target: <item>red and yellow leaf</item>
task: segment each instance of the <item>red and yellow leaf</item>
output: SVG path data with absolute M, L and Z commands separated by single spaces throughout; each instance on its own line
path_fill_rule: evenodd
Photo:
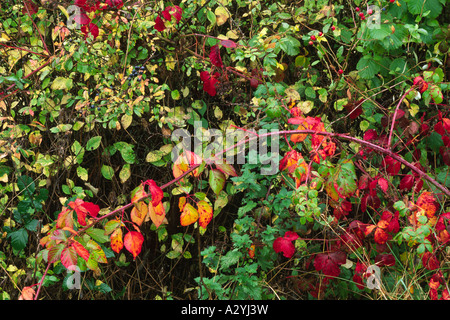
M 139 226 L 141 226 L 148 213 L 148 209 L 146 203 L 142 201 L 135 203 L 134 206 L 131 211 L 131 220 Z
M 72 246 L 75 249 L 76 253 L 86 261 L 89 259 L 89 252 L 82 244 L 77 241 L 73 241 Z
M 147 194 L 144 189 L 144 184 L 140 184 L 136 189 L 134 189 L 132 196 L 132 202 L 135 203 L 139 201 L 142 198 L 146 196 L 147 196 Z
M 213 217 L 213 210 L 211 206 L 204 200 L 202 200 L 198 202 L 197 207 L 198 205 L 199 220 L 199 224 L 202 228 L 206 228 L 208 224 L 209 224 Z
M 183 196 L 179 198 L 179 203 L 178 205 L 181 213 L 183 211 L 184 207 L 186 204 L 186 197 Z
M 177 178 L 194 166 L 196 165 L 200 165 L 202 162 L 202 158 L 196 154 L 190 151 L 184 151 L 183 153 L 179 155 L 177 159 L 174 163 L 173 170 L 173 174 L 175 178 Z M 198 169 L 196 169 L 191 173 L 189 175 L 193 174 L 195 176 L 193 177 L 198 177 L 200 173 Z
M 72 210 L 66 207 L 63 207 L 63 208 L 59 214 L 57 220 L 57 225 L 56 223 L 57 228 L 61 228 L 68 227 L 73 229 L 73 219 Z
M 114 252 L 119 253 L 122 249 L 124 245 L 123 243 L 123 239 L 122 237 L 123 233 L 121 228 L 116 228 L 112 233 L 110 237 L 110 242 L 111 248 Z
M 77 263 L 77 254 L 74 248 L 72 247 L 67 247 L 63 249 L 61 255 L 61 263 L 67 268 L 68 268 L 73 265 L 76 265 Z
M 150 203 L 148 206 L 148 213 L 149 217 L 156 227 L 157 228 L 164 222 L 165 218 L 165 210 L 162 202 L 161 202 L 155 207 Z
M 237 174 L 233 166 L 225 162 L 227 161 L 223 160 L 222 159 L 222 163 L 216 163 L 216 168 L 226 175 L 236 177 L 237 175 Z
M 135 231 L 130 231 L 125 235 L 124 240 L 124 245 L 127 250 L 132 254 L 135 259 L 139 253 L 140 253 L 142 249 L 142 245 L 144 241 L 144 239 L 143 235 L 139 232 Z
M 198 220 L 199 216 L 198 210 L 194 208 L 191 204 L 188 203 L 185 205 L 180 217 L 180 224 L 183 226 L 187 226 L 194 223 Z

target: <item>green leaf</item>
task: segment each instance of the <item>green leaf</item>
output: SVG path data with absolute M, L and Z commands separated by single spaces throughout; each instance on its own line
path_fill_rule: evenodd
M 130 177 L 131 175 L 130 164 L 126 163 L 123 167 L 119 173 L 119 176 L 121 183 L 125 183 Z
M 211 169 L 209 173 L 209 184 L 214 193 L 217 195 L 221 192 L 224 187 L 226 178 L 225 179 L 225 175 L 222 172 L 217 169 Z
M 28 241 L 28 235 L 27 231 L 23 228 L 20 229 L 9 233 L 8 236 L 11 240 L 11 244 L 14 249 L 19 251 L 25 248 Z
M 32 178 L 25 175 L 24 175 L 17 178 L 17 185 L 19 189 L 20 192 L 26 192 L 24 193 L 28 195 L 29 198 L 35 191 L 35 184 Z
M 361 58 L 357 64 L 357 69 L 359 72 L 360 77 L 364 79 L 370 79 L 374 77 L 381 69 L 377 62 L 370 56 L 363 56 L 365 57 Z
M 96 136 L 89 139 L 86 145 L 86 150 L 89 151 L 96 150 L 100 145 L 102 137 L 100 136 Z
M 91 238 L 97 242 L 102 243 L 108 242 L 110 239 L 108 235 L 105 235 L 105 231 L 102 229 L 94 228 L 90 228 L 86 230 L 86 232 Z
M 114 175 L 114 171 L 112 167 L 107 165 L 103 165 L 101 169 L 101 172 L 104 178 L 108 180 L 111 180 Z

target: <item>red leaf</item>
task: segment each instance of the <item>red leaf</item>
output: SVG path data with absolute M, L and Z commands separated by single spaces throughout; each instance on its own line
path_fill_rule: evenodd
M 155 20 L 155 24 L 154 26 L 157 31 L 161 32 L 165 30 L 165 25 L 163 21 L 159 15 Z
M 100 6 L 100 1 L 88 0 L 75 0 L 75 2 L 74 4 L 81 8 L 85 11 L 88 12 L 92 12 L 98 10 Z
M 76 253 L 86 261 L 88 261 L 90 253 L 89 252 L 82 244 L 77 241 L 73 241 L 72 246 L 75 249 Z
M 395 257 L 391 254 L 380 254 L 375 257 L 375 263 L 379 266 L 394 266 L 395 264 Z
M 363 140 L 368 141 L 374 140 L 374 139 L 378 138 L 378 134 L 377 134 L 376 130 L 372 129 L 368 129 L 365 133 L 363 137 Z
M 225 47 L 228 48 L 236 48 L 237 46 L 237 45 L 234 41 L 230 40 L 221 40 L 220 44 Z
M 399 185 L 399 189 L 402 190 L 408 190 L 412 188 L 414 183 L 414 179 L 413 175 L 405 175 L 401 180 Z
M 85 207 L 81 205 L 85 202 L 84 201 L 80 199 L 76 199 L 75 201 L 71 201 L 68 205 L 76 212 L 77 216 L 78 223 L 83 226 L 86 226 L 86 216 L 88 212 L 87 211 Z
M 164 195 L 163 194 L 163 190 L 156 184 L 154 180 L 147 180 L 146 183 L 149 187 L 152 199 L 151 200 L 153 206 L 156 207 L 162 200 Z
M 388 188 L 388 182 L 387 180 L 383 178 L 379 178 L 378 180 L 378 184 L 383 191 L 386 192 L 387 192 Z
M 295 248 L 293 243 L 291 242 L 298 238 L 298 236 L 295 232 L 287 231 L 284 236 L 285 237 L 280 237 L 275 240 L 273 244 L 273 248 L 276 253 L 283 252 L 283 256 L 287 258 L 291 258 L 294 254 L 295 252 Z
M 211 63 L 215 66 L 221 68 L 223 67 L 223 63 L 220 54 L 220 50 L 218 45 L 215 45 L 211 47 L 211 48 L 209 56 Z
M 84 202 L 82 205 L 87 211 L 91 216 L 95 217 L 97 216 L 99 211 L 100 211 L 100 207 L 97 205 L 90 202 Z
M 77 254 L 74 248 L 72 247 L 67 247 L 62 250 L 61 257 L 61 263 L 68 269 L 70 266 L 78 264 L 77 263 Z
M 211 96 L 215 96 L 216 94 L 216 84 L 218 81 L 217 77 L 218 79 L 219 73 L 217 73 L 217 72 L 212 75 L 210 75 L 210 73 L 206 71 L 202 71 L 200 74 L 200 77 L 203 82 L 203 90 L 206 92 Z
M 141 252 L 142 246 L 144 239 L 143 235 L 139 232 L 135 231 L 130 231 L 125 235 L 124 240 L 124 245 L 127 250 L 132 254 L 135 259 L 140 252 Z
M 120 9 L 122 8 L 124 4 L 123 5 L 123 0 L 106 0 L 106 4 L 110 7 L 113 8 Z
M 32 0 L 25 0 L 24 2 L 24 6 L 22 10 L 22 13 L 30 16 L 36 13 L 39 8 Z
M 325 275 L 329 277 L 335 277 L 339 276 L 340 272 L 340 268 L 339 266 L 346 263 L 346 259 L 347 255 L 342 250 L 333 252 L 317 254 L 314 260 L 314 266 L 317 271 L 322 270 Z
M 93 34 L 92 35 L 94 39 L 99 36 L 99 29 L 97 25 L 93 23 L 89 23 L 89 25 L 84 25 L 81 27 L 81 31 L 85 34 L 85 40 L 89 34 Z
M 83 26 L 89 24 L 91 20 L 90 19 L 86 14 L 86 13 L 83 12 L 74 16 L 74 21 L 78 24 Z
M 425 268 L 429 270 L 435 270 L 439 268 L 440 266 L 440 264 L 438 260 L 435 255 L 430 252 L 425 252 L 422 257 L 422 263 Z

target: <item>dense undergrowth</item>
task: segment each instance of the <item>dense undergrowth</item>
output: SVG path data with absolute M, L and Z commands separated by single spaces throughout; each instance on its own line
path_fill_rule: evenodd
M 1 2 L 0 39 L 0 297 L 6 299 L 449 299 L 450 139 L 449 96 L 450 58 L 450 6 L 447 0 L 349 1 L 310 1 L 190 0 L 173 2 L 138 0 L 81 0 L 57 2 L 49 0 L 8 0 Z M 228 150 L 215 149 L 212 155 L 207 148 L 226 139 Z

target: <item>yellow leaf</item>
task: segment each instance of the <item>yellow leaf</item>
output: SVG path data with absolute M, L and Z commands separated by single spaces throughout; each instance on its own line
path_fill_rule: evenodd
M 180 224 L 183 226 L 187 226 L 194 223 L 198 220 L 199 216 L 197 209 L 195 209 L 191 204 L 187 204 L 185 205 L 180 217 Z
M 223 25 L 227 21 L 230 16 L 229 12 L 228 11 L 225 7 L 221 6 L 220 6 L 215 9 L 216 21 L 217 25 L 219 26 Z

